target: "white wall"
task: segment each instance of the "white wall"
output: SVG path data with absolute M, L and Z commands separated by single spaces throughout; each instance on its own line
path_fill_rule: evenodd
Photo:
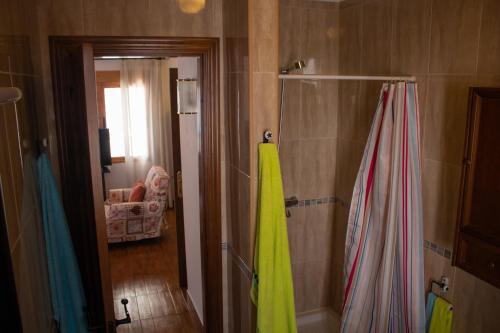
M 112 59 L 114 60 L 96 60 L 94 61 L 95 71 L 120 71 L 121 69 L 121 60 L 117 59 Z
M 192 115 L 180 115 L 179 119 L 180 123 L 181 160 L 183 177 L 183 202 L 186 254 L 187 277 L 188 287 L 187 291 L 198 315 L 202 323 L 204 322 L 203 313 L 203 301 L 202 278 L 201 255 L 200 216 L 199 164 L 200 134 L 200 102 L 198 102 L 198 114 Z M 178 75 L 179 79 L 186 78 L 198 78 L 198 62 L 197 58 L 187 58 L 177 58 Z

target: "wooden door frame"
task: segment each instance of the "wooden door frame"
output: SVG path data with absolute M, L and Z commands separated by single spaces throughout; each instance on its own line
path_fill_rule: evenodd
M 179 223 L 179 221 L 184 221 L 183 206 L 183 198 L 178 194 L 183 191 L 179 186 L 179 182 L 177 172 L 182 169 L 181 158 L 179 115 L 177 112 L 178 103 L 177 98 L 177 90 L 178 68 L 169 68 L 169 85 L 170 95 L 171 117 L 171 127 L 172 131 L 171 135 L 172 139 L 173 163 L 172 177 L 173 181 L 175 201 L 176 226 L 177 236 L 178 265 L 179 273 L 179 285 L 183 288 L 187 288 L 187 272 L 186 261 L 184 225 L 183 223 Z
M 100 177 L 92 178 L 89 156 L 78 156 L 81 160 L 78 172 L 68 167 L 75 155 L 71 154 L 73 147 L 88 146 L 89 135 L 85 126 L 77 126 L 67 120 L 69 111 L 83 113 L 82 118 L 87 112 L 85 106 L 69 110 L 65 101 L 75 94 L 81 94 L 81 84 L 71 87 L 60 85 L 67 79 L 59 64 L 71 49 L 89 44 L 92 48 L 94 57 L 107 56 L 182 56 L 199 57 L 201 69 L 200 81 L 201 85 L 201 144 L 199 157 L 200 201 L 200 220 L 204 326 L 206 332 L 222 332 L 222 265 L 221 242 L 221 196 L 220 173 L 220 118 L 219 111 L 220 99 L 219 42 L 218 38 L 166 37 L 123 37 L 51 36 L 49 38 L 56 123 L 60 174 L 63 201 L 66 211 L 72 211 L 83 206 L 76 203 L 82 200 L 86 202 L 84 216 L 91 217 L 95 216 L 92 191 L 87 192 L 86 197 L 75 198 L 70 191 L 74 184 L 73 176 L 86 178 L 86 188 L 92 188 L 91 181 L 101 182 Z M 101 281 L 101 269 L 96 257 L 97 241 L 96 218 L 86 219 L 77 218 L 73 221 L 69 220 L 70 227 L 73 231 L 71 224 L 78 224 L 76 230 L 86 230 L 85 238 L 72 232 L 73 243 L 84 243 L 83 247 L 92 250 L 90 255 L 86 256 L 80 264 L 83 278 L 93 278 L 86 292 L 87 296 L 101 290 L 106 281 Z M 90 312 L 95 312 L 94 317 L 90 319 L 92 325 L 102 325 L 106 306 L 104 297 L 93 296 L 91 300 L 87 299 Z

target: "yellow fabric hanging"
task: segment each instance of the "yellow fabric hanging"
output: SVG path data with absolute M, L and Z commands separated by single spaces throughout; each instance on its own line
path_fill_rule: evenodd
M 275 145 L 270 143 L 259 144 L 259 190 L 256 239 L 254 258 L 254 268 L 251 292 L 251 298 L 257 309 L 257 333 L 297 333 L 296 323 L 293 286 L 288 241 L 282 182 L 278 153 Z
M 440 297 L 438 297 L 435 302 L 432 314 L 432 317 L 429 330 L 429 333 L 450 333 L 452 327 L 453 309 L 452 305 Z

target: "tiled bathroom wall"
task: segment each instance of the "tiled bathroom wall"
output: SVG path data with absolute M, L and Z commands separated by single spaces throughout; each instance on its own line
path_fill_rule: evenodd
M 228 155 L 226 169 L 229 176 L 227 180 L 228 224 L 228 244 L 227 258 L 229 293 L 229 315 L 228 332 L 255 332 L 255 308 L 251 303 L 249 296 L 256 222 L 258 145 L 262 140 L 262 134 L 267 128 L 278 134 L 278 119 L 276 111 L 278 100 L 277 88 L 278 48 L 278 0 L 242 0 L 232 1 L 226 0 L 223 4 L 224 35 L 226 112 L 226 138 Z
M 250 229 L 250 212 L 249 208 L 250 188 L 249 121 L 249 48 L 248 25 L 248 0 L 223 0 L 223 37 L 224 81 L 226 120 L 225 126 L 226 138 L 226 157 L 225 166 L 227 178 L 226 182 L 227 220 L 227 245 L 224 254 L 227 268 L 228 296 L 228 310 L 226 314 L 226 332 L 249 332 L 251 323 L 251 308 L 248 294 L 251 280 Z
M 385 74 L 408 74 L 417 76 L 421 119 L 423 169 L 422 173 L 423 181 L 425 256 L 425 282 L 427 288 L 431 278 L 438 279 L 443 275 L 450 277 L 450 290 L 445 296 L 455 305 L 454 332 L 496 332 L 500 323 L 495 313 L 500 305 L 500 290 L 461 270 L 451 266 L 450 253 L 453 249 L 453 244 L 458 204 L 462 156 L 464 147 L 468 92 L 470 86 L 489 86 L 500 87 L 500 24 L 496 16 L 500 11 L 500 2 L 492 0 L 347 0 L 340 3 L 340 73 L 368 75 Z M 380 89 L 380 83 L 358 82 L 341 82 L 339 88 L 339 103 L 336 194 L 343 200 L 349 202 L 352 189 Z M 348 207 L 337 206 L 337 224 L 344 225 L 347 220 Z M 334 308 L 338 311 L 342 295 L 336 295 Z
M 295 305 L 297 313 L 303 313 L 330 306 L 330 291 L 333 287 L 331 269 L 335 208 L 335 194 L 336 152 L 338 131 L 337 124 L 338 81 L 313 81 L 287 80 L 284 86 L 282 134 L 280 152 L 285 197 L 295 196 L 300 201 L 298 206 L 289 209 L 291 216 L 287 219 L 295 296 Z M 316 1 L 301 1 L 281 0 L 280 5 L 280 68 L 302 59 L 307 65 L 300 73 L 315 74 L 338 74 L 339 30 L 339 4 Z
M 34 4 L 31 0 L 13 1 L 0 1 L 0 86 L 5 87 L 14 86 L 22 89 L 23 97 L 20 102 L 0 105 L 0 181 L 2 185 L 9 242 L 22 323 L 25 332 L 49 332 L 51 328 L 51 309 L 43 232 L 37 201 L 34 179 L 29 171 L 35 148 L 34 139 L 37 127 L 37 113 L 36 90 L 40 85 L 40 76 L 35 72 L 32 57 L 37 47 L 36 28 L 31 24 L 35 17 Z M 26 169 L 23 175 L 23 162 Z
M 295 294 L 296 311 L 300 314 L 331 306 L 330 293 L 342 286 L 333 284 L 332 275 L 332 265 L 334 242 L 334 226 L 336 210 L 335 183 L 338 130 L 337 124 L 338 94 L 338 81 L 314 81 L 286 80 L 284 88 L 282 134 L 280 152 L 285 197 L 297 197 L 299 205 L 289 209 L 291 215 L 287 220 Z M 303 1 L 281 0 L 280 5 L 280 25 L 279 66 L 283 67 L 302 59 L 307 66 L 298 73 L 317 74 L 338 74 L 339 46 L 339 4 L 317 1 Z

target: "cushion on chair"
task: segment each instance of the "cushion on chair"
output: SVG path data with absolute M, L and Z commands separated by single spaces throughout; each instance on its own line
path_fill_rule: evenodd
M 143 182 L 136 182 L 136 183 L 131 190 L 128 202 L 143 202 L 146 191 L 146 188 Z
M 149 171 L 145 181 L 146 191 L 144 201 L 159 200 L 166 200 L 166 196 L 168 188 L 169 182 L 169 176 L 163 168 L 159 166 L 153 166 Z

